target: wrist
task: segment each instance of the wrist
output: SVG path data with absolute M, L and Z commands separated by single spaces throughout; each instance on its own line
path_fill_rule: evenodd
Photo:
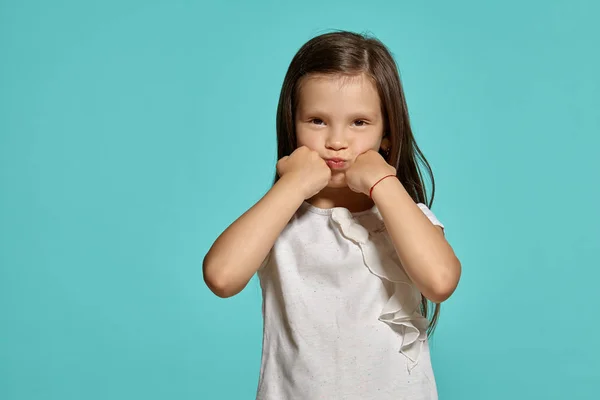
M 385 186 L 395 181 L 399 182 L 395 174 L 387 174 L 382 176 L 373 182 L 369 189 L 368 195 L 371 199 L 375 200 L 374 196 L 376 196 L 378 192 L 383 191 L 381 190 L 382 186 L 385 192 Z
M 277 181 L 276 186 L 281 187 L 284 192 L 290 197 L 290 199 L 295 201 L 301 204 L 306 198 L 302 188 L 302 185 L 290 176 L 285 175 Z

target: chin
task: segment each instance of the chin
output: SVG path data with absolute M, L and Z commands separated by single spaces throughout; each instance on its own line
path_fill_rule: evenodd
M 327 185 L 327 188 L 332 189 L 340 189 L 347 188 L 347 185 L 345 184 L 335 183 L 331 183 Z
M 346 188 L 347 186 L 346 180 L 344 174 L 339 174 L 341 175 L 333 176 L 327 186 L 329 188 L 335 189 Z

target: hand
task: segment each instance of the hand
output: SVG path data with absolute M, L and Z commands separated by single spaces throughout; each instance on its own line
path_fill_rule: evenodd
M 377 181 L 387 175 L 396 174 L 396 169 L 387 163 L 385 159 L 377 152 L 373 150 L 369 150 L 359 155 L 354 162 L 346 172 L 346 182 L 348 186 L 352 191 L 368 195 L 371 188 Z
M 309 199 L 318 193 L 327 186 L 331 178 L 331 170 L 317 152 L 313 151 L 303 146 L 296 149 L 290 156 L 286 156 L 280 159 L 277 163 L 277 172 L 281 180 L 285 179 L 293 182 L 293 187 L 299 188 L 304 199 Z

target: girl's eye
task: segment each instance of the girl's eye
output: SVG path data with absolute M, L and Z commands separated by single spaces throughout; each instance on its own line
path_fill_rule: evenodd
M 322 125 L 324 123 L 323 120 L 317 118 L 313 118 L 311 121 L 311 123 L 318 125 Z
M 363 120 L 358 120 L 354 122 L 356 126 L 360 126 L 359 127 L 366 125 L 366 122 Z

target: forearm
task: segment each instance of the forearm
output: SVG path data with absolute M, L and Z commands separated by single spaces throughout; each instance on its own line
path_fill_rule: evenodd
M 373 189 L 372 197 L 382 216 L 387 229 L 404 269 L 415 285 L 425 297 L 436 303 L 441 303 L 450 296 L 457 286 L 461 271 L 460 263 L 451 247 L 446 240 L 441 229 L 433 225 L 415 203 L 397 179 L 384 179 Z
M 281 178 L 263 198 L 226 229 L 217 239 L 205 257 L 203 264 L 204 279 L 211 290 L 220 297 L 230 297 L 240 292 L 259 268 L 272 247 L 275 241 L 304 200 L 295 187 L 289 182 Z

